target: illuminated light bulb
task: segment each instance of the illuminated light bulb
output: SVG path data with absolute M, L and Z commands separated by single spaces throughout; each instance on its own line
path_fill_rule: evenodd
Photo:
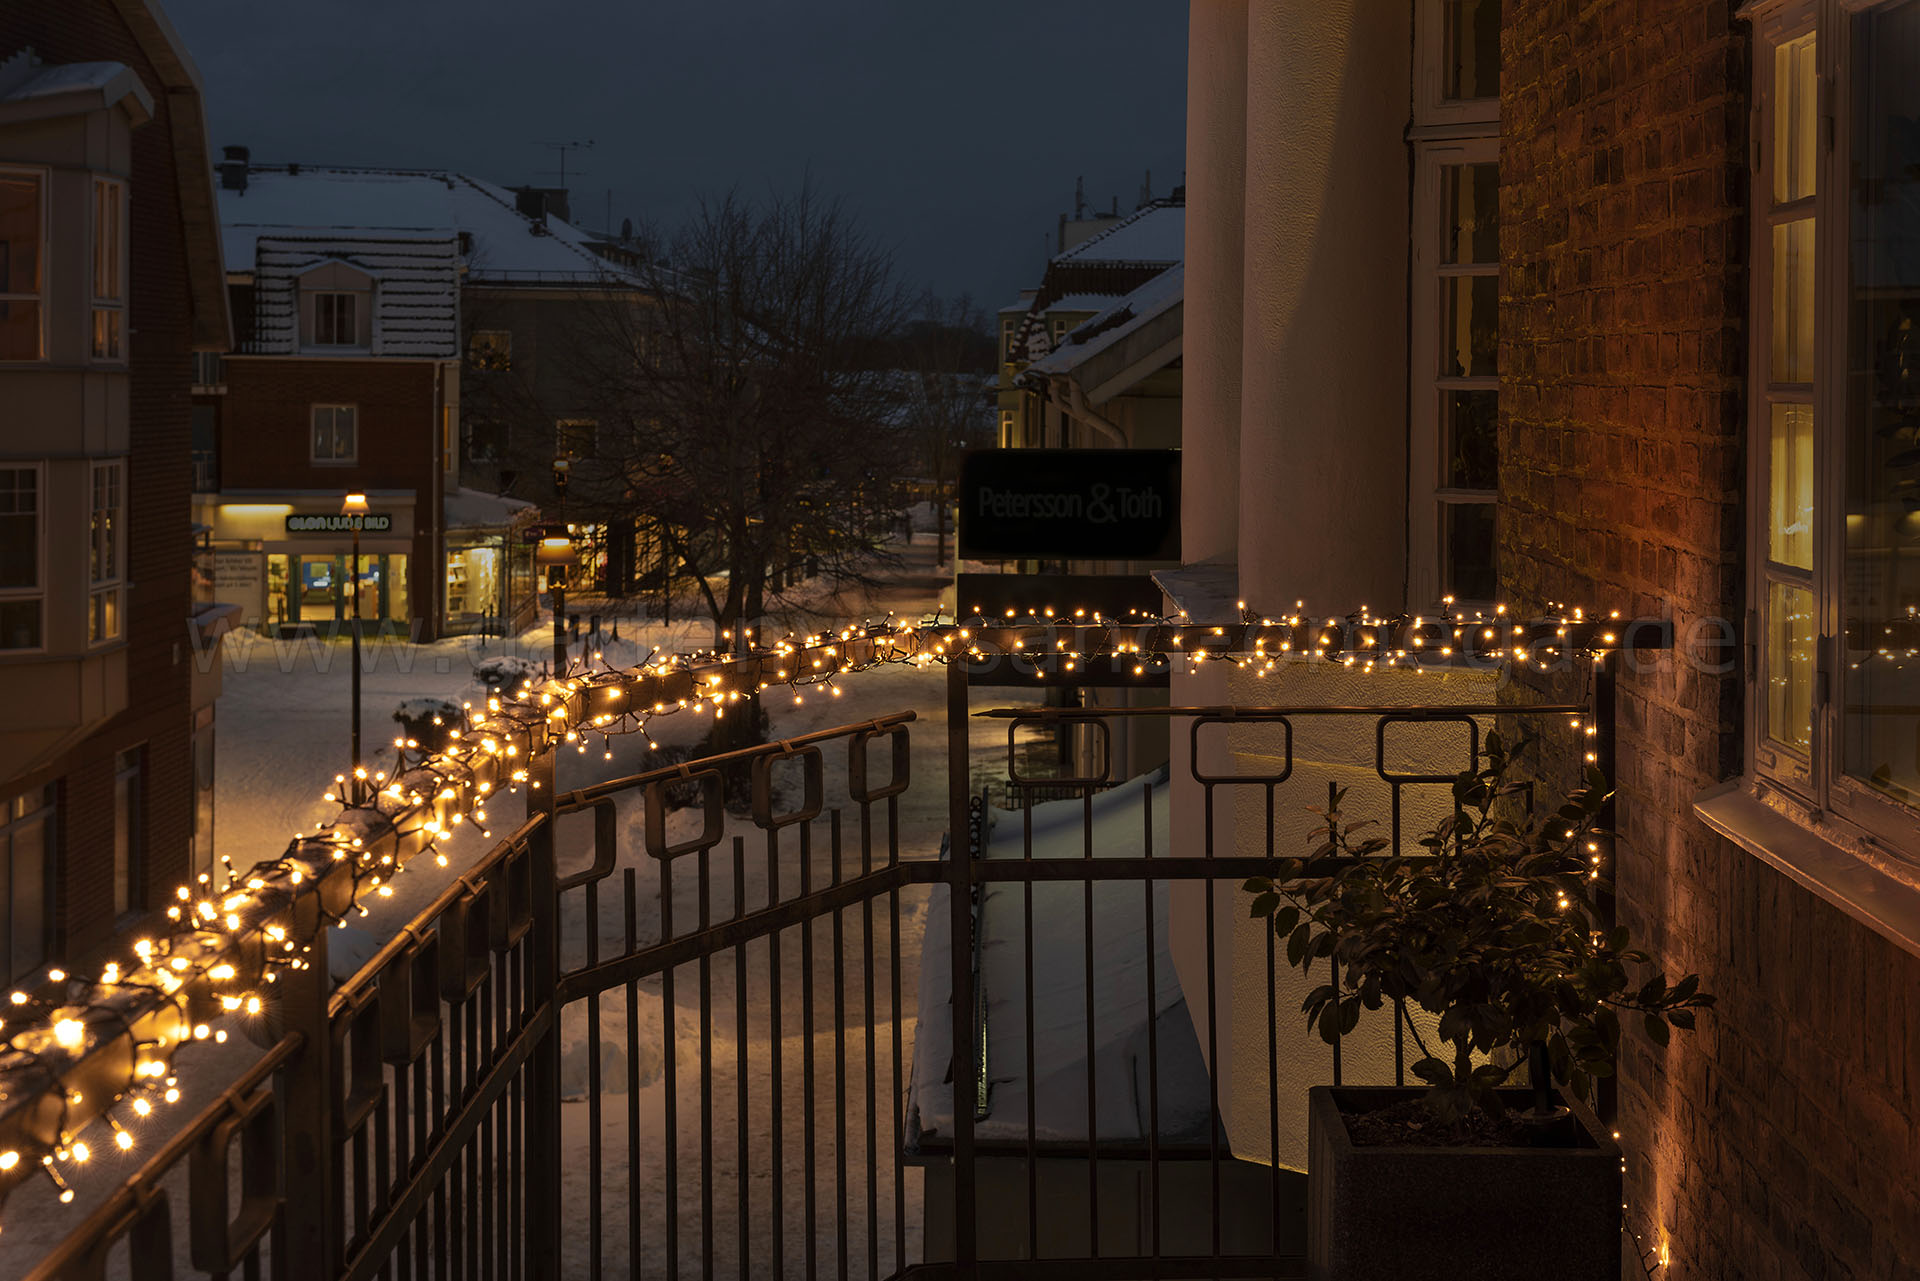
M 164 1101 L 170 1104 L 175 1103 L 179 1100 L 180 1093 L 177 1087 L 169 1087 L 164 1094 Z
M 193 1029 L 193 1037 L 197 1040 L 206 1039 L 210 1033 L 210 1028 L 205 1024 L 196 1024 Z
M 79 1163 L 83 1163 L 90 1159 L 91 1153 L 89 1146 L 84 1142 L 74 1142 L 71 1151 L 72 1159 Z
M 115 1144 L 123 1151 L 131 1150 L 134 1142 L 133 1135 L 122 1128 L 115 1133 Z
M 137 1115 L 144 1117 L 148 1116 L 152 1110 L 151 1102 L 144 1098 L 138 1098 L 133 1101 L 133 1109 Z
M 71 1049 L 77 1048 L 83 1044 L 85 1039 L 85 1025 L 76 1019 L 63 1019 L 55 1022 L 54 1033 L 56 1042 L 64 1048 Z
M 0 1171 L 9 1171 L 18 1166 L 20 1158 L 18 1151 L 9 1150 L 0 1153 Z

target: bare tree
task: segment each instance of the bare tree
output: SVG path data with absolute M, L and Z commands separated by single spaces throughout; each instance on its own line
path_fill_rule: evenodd
M 908 418 L 928 499 L 933 509 L 937 535 L 937 564 L 948 563 L 948 523 L 954 501 L 960 460 L 965 451 L 989 444 L 993 428 L 993 341 L 984 316 L 967 295 L 945 302 L 929 294 L 921 302 L 918 315 L 904 330 L 898 343 L 901 367 L 908 372 L 910 397 Z
M 779 605 L 790 605 L 795 579 L 820 572 L 847 584 L 874 584 L 894 553 L 886 545 L 900 510 L 910 441 L 900 427 L 901 381 L 871 359 L 875 343 L 896 334 L 905 310 L 887 255 L 839 205 L 806 190 L 753 203 L 732 195 L 704 203 L 645 271 L 648 307 L 600 309 L 609 331 L 577 346 L 601 401 L 597 458 L 570 477 L 568 506 L 590 519 L 634 521 L 645 533 L 667 578 L 691 582 L 712 620 L 718 645 Z

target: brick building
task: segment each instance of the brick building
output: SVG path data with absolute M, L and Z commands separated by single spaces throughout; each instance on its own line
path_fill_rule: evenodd
M 1252 608 L 1432 612 L 1442 600 L 1589 603 L 1673 622 L 1676 651 L 1624 664 L 1618 696 L 1618 910 L 1670 975 L 1697 972 L 1720 1005 L 1665 1048 L 1627 1028 L 1617 1101 L 1627 1163 L 1624 1251 L 1679 1277 L 1906 1277 L 1920 1270 L 1920 702 L 1909 673 L 1920 588 L 1912 558 L 1920 383 L 1920 10 L 1915 0 L 1713 0 L 1575 5 L 1553 0 L 1222 2 L 1191 6 L 1183 418 L 1186 570 L 1164 578 L 1176 604 L 1202 617 Z M 1449 678 L 1296 671 L 1262 679 L 1211 663 L 1175 680 L 1174 704 L 1458 701 L 1478 688 Z M 1241 1121 L 1243 1082 L 1265 1071 L 1264 1006 L 1236 985 L 1258 936 L 1222 925 L 1217 1080 L 1235 1154 L 1267 1160 L 1269 1139 Z M 1192 999 L 1201 894 L 1175 895 L 1175 952 Z M 1253 728 L 1222 736 L 1218 770 L 1275 748 Z M 1215 843 L 1263 850 L 1264 832 L 1226 808 Z M 1175 786 L 1175 842 L 1203 801 Z M 1570 742 L 1548 743 L 1550 773 L 1577 762 Z M 1513 684 L 1484 694 L 1521 700 L 1561 691 Z M 1222 891 L 1212 919 L 1244 917 L 1244 904 Z M 1296 768 L 1325 746 L 1290 743 Z
M 187 447 L 192 353 L 225 349 L 229 330 L 198 74 L 161 11 L 144 0 L 78 0 L 61 6 L 9 6 L 0 12 L 0 352 L 0 696 L 8 710 L 0 735 L 0 963 L 7 983 L 32 982 L 50 964 L 79 961 L 153 906 L 152 894 L 212 865 L 213 703 L 218 694 L 217 609 L 203 608 L 193 588 Z

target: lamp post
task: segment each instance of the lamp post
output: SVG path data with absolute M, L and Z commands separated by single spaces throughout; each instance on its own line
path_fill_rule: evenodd
M 554 618 L 554 674 L 556 678 L 564 675 L 569 661 L 566 635 L 565 588 L 567 567 L 575 562 L 576 557 L 570 536 L 562 530 L 560 534 L 541 537 L 535 556 L 536 564 L 547 567 L 548 588 L 551 594 Z
M 351 553 L 348 575 L 352 585 L 352 615 L 350 623 L 351 649 L 351 768 L 349 782 L 350 793 L 356 806 L 361 798 L 360 776 L 363 765 L 361 746 L 361 695 L 362 673 L 360 638 L 360 612 L 358 607 L 360 531 L 369 507 L 364 493 L 349 493 L 343 498 L 342 515 L 349 519 L 351 534 Z

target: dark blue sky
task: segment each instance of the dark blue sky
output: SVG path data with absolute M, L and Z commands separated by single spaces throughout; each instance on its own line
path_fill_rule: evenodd
M 555 153 L 536 143 L 593 138 L 597 146 L 567 158 L 576 223 L 599 227 L 611 188 L 613 216 L 671 225 L 696 193 L 792 189 L 809 171 L 819 190 L 842 197 L 876 236 L 893 247 L 903 281 L 997 307 L 1037 279 L 1059 213 L 1071 206 L 1076 176 L 1085 175 L 1089 204 L 1133 206 L 1146 169 L 1161 196 L 1183 176 L 1186 5 L 1173 0 L 977 0 L 965 4 L 899 0 L 556 0 L 336 0 L 297 6 L 258 0 L 162 0 L 204 74 L 213 144 L 247 143 L 256 162 L 450 167 L 506 184 L 554 181 Z

